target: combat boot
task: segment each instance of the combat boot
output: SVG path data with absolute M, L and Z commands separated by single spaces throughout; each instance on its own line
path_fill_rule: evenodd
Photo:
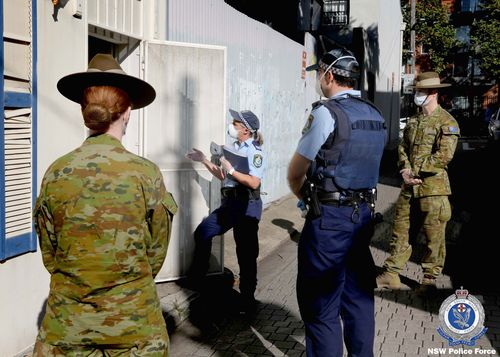
M 424 297 L 426 296 L 430 296 L 436 293 L 437 289 L 436 282 L 436 278 L 431 276 L 424 276 L 420 285 L 417 289 L 416 291 L 417 295 Z
M 376 281 L 377 287 L 380 288 L 387 288 L 396 290 L 400 289 L 401 285 L 401 280 L 400 282 L 399 274 L 386 271 L 385 272 L 377 276 Z

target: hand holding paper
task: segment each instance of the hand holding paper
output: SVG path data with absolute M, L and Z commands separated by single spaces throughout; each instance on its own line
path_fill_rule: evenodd
M 232 169 L 234 173 L 234 169 L 233 167 L 229 161 L 223 157 L 221 159 L 221 164 L 223 169 L 227 172 L 231 174 Z

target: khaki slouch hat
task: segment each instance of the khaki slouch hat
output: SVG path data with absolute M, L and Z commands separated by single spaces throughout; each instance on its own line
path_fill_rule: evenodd
M 153 87 L 148 83 L 139 78 L 126 74 L 118 63 L 111 55 L 105 54 L 96 54 L 89 63 L 87 71 L 70 74 L 60 79 L 57 84 L 57 88 L 62 95 L 75 102 L 80 103 L 85 89 L 94 86 L 111 86 L 119 88 L 125 91 L 128 95 L 132 103 L 132 109 L 138 109 L 146 106 L 155 100 L 156 93 Z
M 413 87 L 417 89 L 428 89 L 448 87 L 452 85 L 451 84 L 445 83 L 441 83 L 438 73 L 434 72 L 423 72 L 418 75 L 416 79 L 416 84 L 411 87 Z

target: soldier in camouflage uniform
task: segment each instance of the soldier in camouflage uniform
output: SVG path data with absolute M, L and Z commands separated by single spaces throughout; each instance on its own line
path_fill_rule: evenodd
M 418 292 L 424 293 L 434 288 L 436 279 L 442 272 L 445 259 L 445 227 L 452 215 L 448 196 L 452 193 L 446 168 L 453 157 L 460 132 L 456 120 L 437 103 L 437 89 L 450 85 L 441 83 L 438 74 L 434 72 L 425 72 L 417 76 L 415 100 L 416 105 L 422 107 L 422 112 L 409 119 L 404 131 L 402 140 L 399 146 L 399 165 L 404 182 L 396 205 L 392 237 L 390 245 L 390 255 L 384 263 L 384 272 L 377 277 L 377 286 L 395 289 L 400 289 L 399 274 L 411 255 L 413 249 L 409 243 L 409 235 L 417 235 L 422 228 L 426 237 L 427 253 L 421 263 L 424 276 Z
M 35 228 L 38 235 L 44 264 L 51 275 L 50 289 L 44 318 L 35 345 L 34 356 L 168 356 L 168 336 L 154 280 L 166 257 L 173 216 L 177 208 L 174 198 L 166 190 L 160 170 L 155 164 L 126 150 L 121 143 L 132 110 L 143 107 L 154 101 L 155 91 L 150 85 L 137 78 L 126 75 L 112 56 L 97 54 L 89 64 L 89 71 L 66 76 L 59 81 L 58 89 L 66 97 L 81 104 L 85 124 L 90 130 L 90 135 L 80 147 L 56 160 L 45 173 L 34 211 Z

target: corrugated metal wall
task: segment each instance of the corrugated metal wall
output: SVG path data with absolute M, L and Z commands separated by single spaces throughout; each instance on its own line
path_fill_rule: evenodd
M 263 148 L 266 155 L 266 168 L 262 191 L 269 193 L 263 196 L 264 203 L 268 203 L 290 193 L 286 182 L 287 166 L 298 142 L 305 119 L 305 111 L 307 107 L 305 92 L 305 80 L 301 78 L 303 46 L 293 41 L 269 27 L 244 15 L 220 0 L 169 0 L 167 4 L 167 23 L 166 34 L 167 40 L 185 42 L 227 46 L 227 98 L 228 108 L 252 110 L 260 119 L 265 141 Z M 230 120 L 227 112 L 226 123 Z

